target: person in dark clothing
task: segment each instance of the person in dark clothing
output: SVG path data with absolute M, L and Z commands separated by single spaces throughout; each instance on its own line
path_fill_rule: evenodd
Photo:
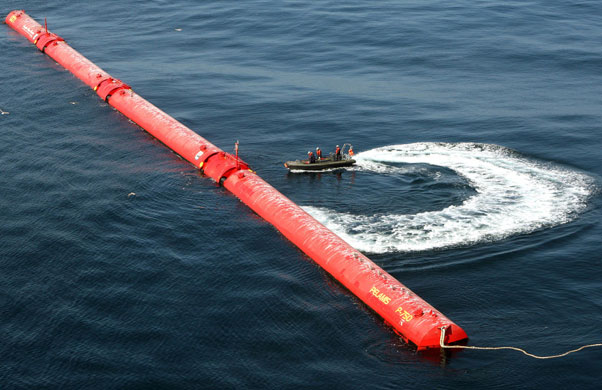
M 311 163 L 315 163 L 316 161 L 315 155 L 310 151 L 308 151 L 308 162 Z
M 322 155 L 321 151 L 319 147 L 316 147 L 316 157 L 317 161 L 320 161 L 322 159 Z
M 339 146 L 340 145 L 336 145 L 335 154 L 335 160 L 337 161 L 341 160 L 341 150 Z

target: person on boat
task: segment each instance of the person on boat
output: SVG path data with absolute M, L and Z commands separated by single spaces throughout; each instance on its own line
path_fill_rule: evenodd
M 354 155 L 353 147 L 351 146 L 350 145 L 349 151 L 348 153 L 350 157 L 353 157 Z
M 316 157 L 317 161 L 323 160 L 322 159 L 322 155 L 321 151 L 319 147 L 316 147 Z
M 336 145 L 335 154 L 335 161 L 337 161 L 341 160 L 341 150 L 339 146 L 340 145 Z
M 308 163 L 315 163 L 316 161 L 315 155 L 310 151 L 308 151 Z

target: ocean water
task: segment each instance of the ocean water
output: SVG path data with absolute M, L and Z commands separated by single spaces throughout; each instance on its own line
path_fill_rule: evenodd
M 238 139 L 241 156 L 265 179 L 466 330 L 473 346 L 518 346 L 538 355 L 555 354 L 602 340 L 598 327 L 602 312 L 601 199 L 602 177 L 602 3 L 594 1 L 281 1 L 140 1 L 84 3 L 4 0 L 1 15 L 20 8 L 64 38 L 74 48 L 154 104 L 223 149 L 231 152 Z M 331 389 L 598 388 L 601 349 L 591 348 L 561 359 L 535 360 L 514 351 L 467 351 L 428 356 L 403 343 L 381 319 L 246 206 L 97 97 L 94 92 L 4 24 L 0 38 L 0 389 Z M 354 168 L 320 173 L 288 173 L 281 163 L 302 157 L 318 145 L 327 152 L 346 142 L 354 144 L 358 162 Z

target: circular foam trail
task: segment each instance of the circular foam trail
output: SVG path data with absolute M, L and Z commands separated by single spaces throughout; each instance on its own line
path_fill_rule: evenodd
M 357 249 L 368 253 L 407 252 L 468 245 L 504 239 L 512 235 L 523 234 L 570 222 L 586 209 L 588 199 L 595 189 L 595 182 L 593 178 L 571 169 L 527 158 L 512 150 L 496 145 L 468 143 L 415 143 L 377 148 L 356 155 L 357 170 L 386 174 L 401 174 L 408 169 L 389 164 L 394 163 L 420 163 L 447 167 L 466 179 L 477 193 L 458 205 L 452 205 L 444 209 L 413 214 L 390 214 L 384 213 L 367 216 L 339 212 L 330 209 L 307 206 L 305 210 Z

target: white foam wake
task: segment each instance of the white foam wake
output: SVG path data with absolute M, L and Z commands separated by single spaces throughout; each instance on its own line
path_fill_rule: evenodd
M 576 218 L 586 207 L 586 203 L 595 186 L 593 178 L 573 170 L 528 159 L 508 149 L 495 145 L 467 143 L 415 143 L 377 148 L 356 155 L 358 169 L 382 173 L 394 174 L 404 170 L 387 163 L 425 163 L 449 168 L 465 178 L 477 193 L 459 205 L 450 206 L 442 210 L 424 212 L 415 214 L 378 214 L 370 216 L 343 213 L 325 208 L 303 207 L 307 211 L 353 246 L 362 251 L 373 253 L 382 253 L 400 251 L 419 251 L 505 239 L 512 235 L 528 233 L 540 229 L 566 223 Z

